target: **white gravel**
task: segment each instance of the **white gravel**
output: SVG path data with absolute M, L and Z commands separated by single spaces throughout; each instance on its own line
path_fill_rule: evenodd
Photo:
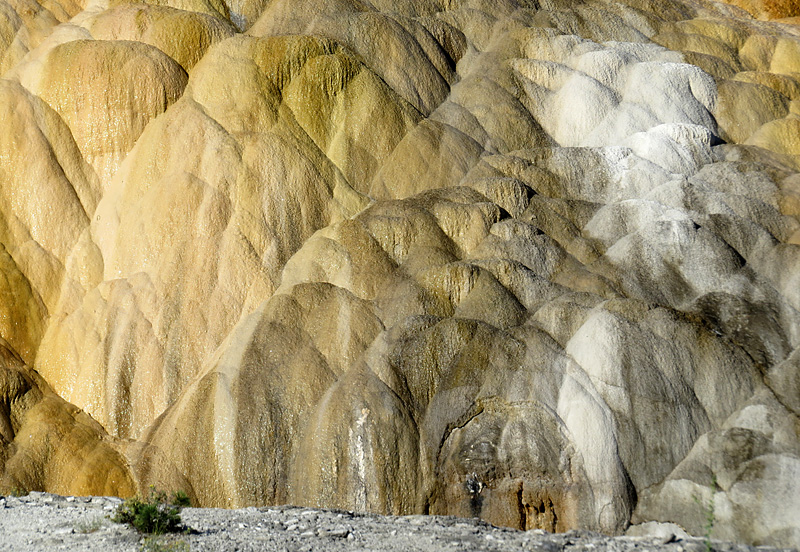
M 591 532 L 575 531 L 562 534 L 549 534 L 542 531 L 525 532 L 494 527 L 478 520 L 435 516 L 386 516 L 285 506 L 234 510 L 185 508 L 180 516 L 188 529 L 185 533 L 149 539 L 127 526 L 115 523 L 109 519 L 122 500 L 110 497 L 67 497 L 36 492 L 24 497 L 0 497 L 0 551 L 89 551 L 106 552 L 150 550 L 243 552 L 250 551 L 332 552 L 337 551 L 514 551 L 533 550 L 543 552 L 704 552 L 706 548 L 702 539 L 677 537 L 669 533 L 660 537 L 608 537 Z M 757 548 L 714 541 L 712 545 L 715 552 L 764 552 L 777 549 Z

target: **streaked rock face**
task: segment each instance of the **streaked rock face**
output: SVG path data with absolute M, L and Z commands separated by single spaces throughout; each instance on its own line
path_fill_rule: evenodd
M 520 529 L 625 531 L 632 523 L 673 522 L 702 535 L 706 504 L 714 499 L 716 538 L 800 546 L 800 48 L 797 2 L 677 0 L 242 1 L 168 0 L 146 3 L 0 2 L 0 450 L 0 493 L 18 489 L 128 496 L 153 485 L 184 489 L 203 506 L 237 506 L 289 503 L 394 513 L 471 515 Z

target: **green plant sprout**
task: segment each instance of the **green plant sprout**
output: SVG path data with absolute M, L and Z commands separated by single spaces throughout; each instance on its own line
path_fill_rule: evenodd
M 183 507 L 190 505 L 189 497 L 182 491 L 174 492 L 170 498 L 165 492 L 157 490 L 151 485 L 149 498 L 144 499 L 137 497 L 125 500 L 118 508 L 111 521 L 130 525 L 142 533 L 160 535 L 182 531 L 186 528 L 181 524 L 180 512 Z
M 705 522 L 703 526 L 704 532 L 703 536 L 706 552 L 712 552 L 713 548 L 712 549 L 711 537 L 715 522 L 715 496 L 719 488 L 719 487 L 716 475 L 712 475 L 711 482 L 711 488 L 712 494 L 707 504 L 704 504 L 702 500 L 696 495 L 694 497 L 694 501 L 704 510 Z

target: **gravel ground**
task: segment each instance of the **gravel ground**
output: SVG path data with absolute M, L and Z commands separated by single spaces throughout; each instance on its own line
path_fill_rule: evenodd
M 112 522 L 109 518 L 121 502 L 117 497 L 69 497 L 35 492 L 25 497 L 0 497 L 0 551 L 82 551 L 115 552 L 148 550 L 153 551 L 289 551 L 293 552 L 376 551 L 513 551 L 532 550 L 547 552 L 707 552 L 703 539 L 681 537 L 660 527 L 661 537 L 611 537 L 579 530 L 557 535 L 536 531 L 524 532 L 492 526 L 477 520 L 435 516 L 383 516 L 332 510 L 322 510 L 287 506 L 233 510 L 186 508 L 181 515 L 184 523 L 189 529 L 186 533 L 155 538 L 147 538 L 127 526 Z M 757 548 L 713 541 L 712 545 L 715 552 L 765 552 L 779 549 L 761 547 Z

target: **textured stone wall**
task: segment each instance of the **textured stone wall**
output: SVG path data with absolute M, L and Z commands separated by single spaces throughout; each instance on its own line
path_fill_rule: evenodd
M 389 513 L 454 514 L 524 529 L 624 531 L 632 524 L 669 521 L 702 535 L 705 503 L 715 500 L 715 536 L 757 544 L 800 545 L 800 67 L 800 7 L 795 1 L 615 0 L 160 0 L 147 3 L 0 2 L 0 493 L 22 488 L 70 494 L 133 494 L 150 486 L 185 489 L 200 505 L 233 507 L 287 503 Z

